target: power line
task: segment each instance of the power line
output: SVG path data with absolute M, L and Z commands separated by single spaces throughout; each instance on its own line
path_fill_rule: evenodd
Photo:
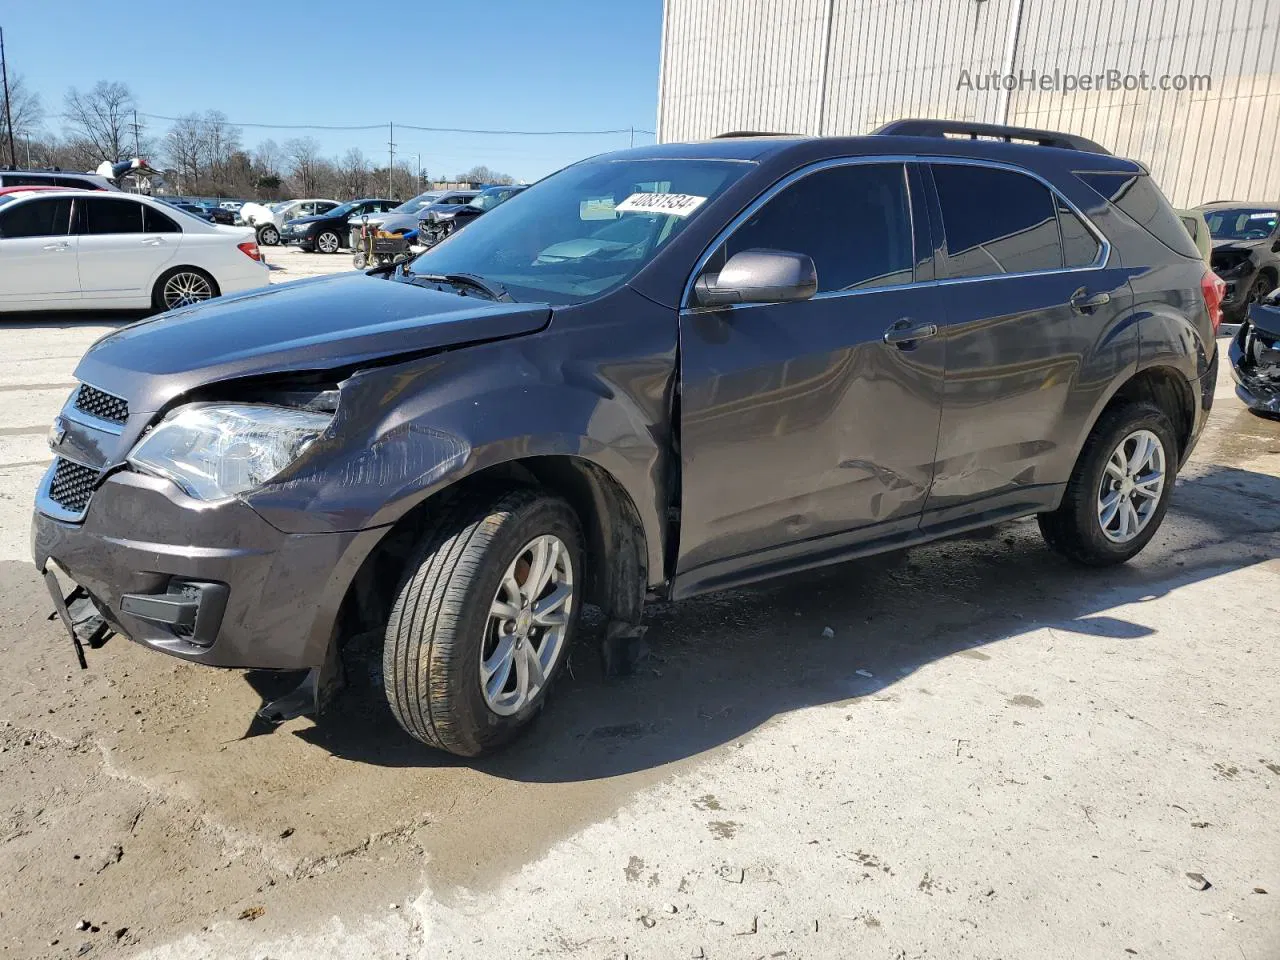
M 631 127 L 612 129 L 580 130 L 541 130 L 485 129 L 422 126 L 409 124 L 397 124 L 403 129 L 432 133 L 454 133 L 476 135 L 557 136 L 614 135 L 636 133 L 656 135 L 654 131 Z M 299 123 L 274 123 L 238 122 L 224 121 L 230 126 L 263 129 L 317 130 L 332 131 L 359 131 L 378 130 L 387 124 L 349 125 Z M 139 112 L 140 116 L 170 122 L 177 122 L 185 118 Z

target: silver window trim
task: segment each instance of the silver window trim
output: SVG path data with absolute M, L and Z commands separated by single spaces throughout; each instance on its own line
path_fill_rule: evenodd
M 872 156 L 828 158 L 797 169 L 772 185 L 757 197 L 722 229 L 699 257 L 685 284 L 681 299 L 680 312 L 694 312 L 736 310 L 772 305 L 767 303 L 722 305 L 715 307 L 700 307 L 692 302 L 693 286 L 709 260 L 738 228 L 758 210 L 783 190 L 813 173 L 838 167 L 873 164 L 903 164 L 913 233 L 913 270 L 915 265 L 914 238 L 916 233 L 915 202 L 906 165 L 942 163 L 1000 169 L 1030 177 L 1046 187 L 1055 200 L 1062 203 L 1077 216 L 1100 245 L 1099 254 L 1090 265 L 1013 273 L 1001 273 L 970 277 L 945 277 L 845 291 L 828 291 L 816 294 L 811 299 L 825 299 L 855 296 L 905 288 L 947 285 L 1023 277 L 1072 273 L 1100 269 L 1110 261 L 1111 244 L 1104 233 L 1048 180 L 1031 170 L 1007 162 L 942 156 L 885 154 Z

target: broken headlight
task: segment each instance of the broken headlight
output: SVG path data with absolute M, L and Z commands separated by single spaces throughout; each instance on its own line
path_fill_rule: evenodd
M 259 487 L 295 461 L 312 441 L 324 433 L 334 417 L 330 414 L 270 405 L 240 404 L 211 404 L 180 407 L 142 438 L 127 459 L 138 470 L 170 479 L 192 497 L 208 501 L 224 499 Z

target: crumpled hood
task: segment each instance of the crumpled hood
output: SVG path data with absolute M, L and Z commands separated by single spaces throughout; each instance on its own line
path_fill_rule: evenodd
M 1274 303 L 1261 302 L 1251 304 L 1248 312 L 1249 320 L 1258 332 L 1270 338 L 1280 339 L 1280 303 Z
M 225 380 L 270 373 L 332 369 L 381 358 L 534 333 L 550 322 L 551 308 L 544 304 L 499 303 L 354 272 L 298 281 L 218 299 L 144 320 L 107 335 L 91 346 L 76 369 L 76 378 L 129 400 L 132 411 L 148 412 L 160 409 L 170 400 L 196 387 Z

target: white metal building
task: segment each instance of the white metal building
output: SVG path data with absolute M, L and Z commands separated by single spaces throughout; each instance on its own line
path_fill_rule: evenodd
M 1147 164 L 1173 203 L 1185 206 L 1220 198 L 1280 202 L 1280 0 L 665 0 L 657 130 L 661 141 L 699 139 L 735 129 L 835 135 L 867 133 L 889 120 L 905 117 L 961 119 L 1054 129 L 1081 134 Z

